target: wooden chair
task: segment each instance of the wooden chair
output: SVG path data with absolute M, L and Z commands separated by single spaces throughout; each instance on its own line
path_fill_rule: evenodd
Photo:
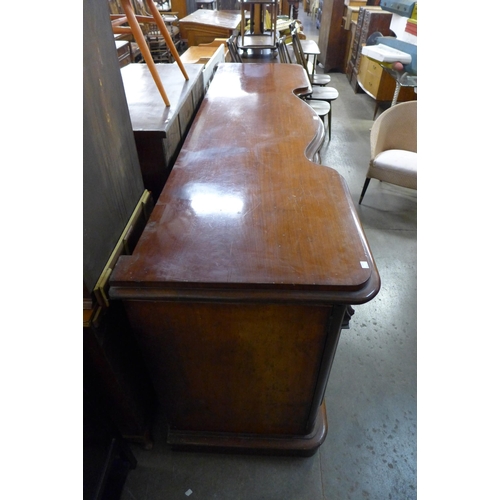
M 326 129 L 325 118 L 328 114 L 328 122 L 329 140 L 331 140 L 331 104 L 326 100 L 315 100 L 304 98 L 305 102 L 310 105 L 310 107 L 314 109 L 318 115 L 322 120 Z M 279 56 L 280 63 L 287 64 L 293 64 L 288 49 L 286 42 L 286 36 L 283 36 L 278 39 L 277 44 L 278 58 Z
M 115 34 L 128 33 L 132 34 L 138 46 L 166 106 L 171 106 L 162 83 L 143 32 L 139 23 L 156 23 L 160 32 L 186 80 L 190 80 L 165 23 L 153 0 L 145 0 L 152 16 L 139 15 L 135 11 L 130 0 L 120 0 L 124 15 L 120 14 L 111 14 L 112 29 Z M 128 23 L 128 27 L 123 25 Z
M 313 77 L 308 71 L 301 50 L 300 40 L 296 28 L 292 32 L 292 45 L 297 63 L 302 65 L 309 79 L 313 91 L 306 97 L 307 100 L 320 101 L 325 101 L 330 105 L 330 109 L 328 115 L 329 136 L 331 139 L 331 126 L 332 118 L 331 103 L 338 98 L 339 94 L 337 90 L 324 84 L 320 85 L 315 83 Z M 315 75 L 319 77 L 324 75 Z
M 232 61 L 232 62 L 239 63 L 243 63 L 243 61 L 239 52 L 237 44 L 237 36 L 238 35 L 234 34 L 232 36 L 227 39 L 227 45 Z
M 287 64 L 291 64 L 292 60 L 286 43 L 286 34 L 278 39 L 276 43 L 278 55 L 280 62 L 280 63 Z
M 306 71 L 312 85 L 325 86 L 331 81 L 331 76 L 324 74 L 318 74 L 314 71 L 315 59 L 314 60 L 312 69 L 310 70 L 303 44 L 307 43 L 312 44 L 310 50 L 312 54 L 319 54 L 319 48 L 314 40 L 301 40 L 294 22 L 290 26 L 292 38 L 292 44 L 295 56 L 296 62 L 302 65 Z
M 304 100 L 308 103 L 311 108 L 315 110 L 318 115 L 322 120 L 326 129 L 325 119 L 328 115 L 328 130 L 329 140 L 331 140 L 331 124 L 330 120 L 331 112 L 331 105 L 328 101 L 314 100 L 308 100 Z

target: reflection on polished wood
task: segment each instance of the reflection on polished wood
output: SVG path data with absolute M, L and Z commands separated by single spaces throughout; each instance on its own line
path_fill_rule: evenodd
M 333 169 L 311 162 L 324 137 L 324 127 L 315 112 L 297 96 L 311 90 L 304 69 L 296 64 L 222 64 L 215 75 L 168 180 L 133 255 L 121 258 L 112 276 L 112 297 L 123 299 L 168 416 L 170 429 L 169 442 L 176 446 L 199 446 L 311 455 L 325 439 L 327 425 L 323 397 L 347 305 L 367 302 L 377 294 L 381 282 L 344 179 Z

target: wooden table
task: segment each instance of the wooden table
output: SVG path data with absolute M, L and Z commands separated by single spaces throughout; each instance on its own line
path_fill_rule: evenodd
M 229 38 L 235 30 L 239 29 L 241 17 L 238 11 L 216 11 L 205 9 L 200 9 L 187 16 L 179 20 L 179 27 L 182 39 L 187 40 L 188 46 L 192 46 L 210 42 L 216 38 Z
M 311 162 L 323 139 L 324 129 L 316 113 L 294 94 L 310 90 L 305 70 L 296 64 L 221 64 L 204 99 L 169 178 L 132 256 L 121 256 L 111 277 L 111 298 L 122 300 L 151 372 L 158 396 L 168 416 L 168 442 L 175 447 L 312 455 L 326 438 L 327 422 L 323 398 L 347 305 L 365 303 L 376 296 L 381 282 L 345 182 L 336 170 Z

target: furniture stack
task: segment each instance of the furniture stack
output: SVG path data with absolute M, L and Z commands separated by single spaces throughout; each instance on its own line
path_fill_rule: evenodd
M 142 22 L 141 25 L 147 45 L 155 63 L 172 63 L 174 59 L 171 51 L 156 22 Z M 178 52 L 181 48 L 182 42 L 179 30 L 177 26 L 178 17 L 160 10 L 162 15 L 165 25 Z M 134 38 L 131 34 L 114 34 L 116 42 L 127 41 L 133 44 L 130 48 L 131 53 L 130 62 L 135 62 L 138 55 L 138 50 Z M 132 5 L 136 14 L 140 16 L 152 16 L 147 8 L 144 0 L 133 0 Z M 119 0 L 108 0 L 108 7 L 111 15 L 125 14 Z
M 278 0 L 241 0 L 241 22 L 240 29 L 241 33 L 238 42 L 238 47 L 245 51 L 248 49 L 275 49 L 277 40 L 277 16 L 279 7 Z M 247 24 L 246 17 L 246 11 L 250 11 L 250 18 Z
M 390 101 L 400 102 L 416 100 L 418 95 L 415 93 L 414 86 L 401 86 L 395 97 L 397 83 L 395 78 L 390 74 L 395 72 L 385 69 L 376 61 L 364 55 L 361 55 L 359 68 L 357 78 L 357 84 L 361 89 L 375 100 L 374 119 L 376 117 L 380 102 L 392 102 Z
M 317 26 L 319 30 L 318 44 L 322 54 L 318 61 L 323 65 L 326 72 L 337 71 L 344 72 L 347 60 L 347 49 L 349 46 L 349 34 L 352 22 L 355 21 L 361 7 L 378 5 L 379 0 L 333 0 L 325 2 L 320 0 L 317 14 Z
M 206 9 L 200 9 L 179 20 L 179 26 L 182 39 L 186 41 L 189 47 L 212 42 L 216 38 L 223 38 L 227 39 L 233 34 L 235 30 L 239 30 L 241 18 L 240 14 L 236 11 L 221 11 L 223 10 L 214 11 Z
M 204 66 L 191 64 L 184 66 L 190 79 L 185 81 L 176 64 L 165 64 L 157 65 L 157 69 L 162 81 L 168 82 L 168 92 L 170 107 L 165 106 L 147 66 L 143 64 L 133 64 L 122 68 L 121 72 L 142 175 L 145 188 L 149 190 L 156 201 L 168 177 L 192 122 L 204 95 L 204 89 L 202 72 Z
M 359 12 L 357 23 L 350 56 L 346 71 L 347 78 L 355 92 L 359 92 L 358 83 L 358 73 L 362 56 L 361 51 L 367 40 L 370 35 L 376 32 L 380 32 L 384 36 L 389 36 L 391 33 L 390 26 L 392 18 L 392 14 L 388 12 L 379 10 L 374 10 L 367 8 L 361 8 Z
M 395 95 L 397 83 L 389 71 L 384 69 L 379 63 L 362 54 L 362 49 L 371 34 L 378 32 L 383 36 L 393 36 L 391 29 L 392 13 L 382 10 L 378 7 L 361 7 L 359 11 L 357 22 L 352 21 L 351 26 L 356 25 L 349 54 L 349 58 L 346 69 L 346 75 L 355 93 L 364 91 L 375 100 L 374 118 L 375 120 L 380 102 L 392 102 Z M 401 102 L 415 100 L 417 96 L 413 88 L 409 86 L 402 86 L 397 95 L 397 101 Z

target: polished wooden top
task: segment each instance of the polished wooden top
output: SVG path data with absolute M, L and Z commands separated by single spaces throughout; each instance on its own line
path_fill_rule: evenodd
M 217 11 L 205 9 L 199 9 L 179 20 L 179 25 L 194 24 L 208 25 L 216 27 L 231 29 L 238 29 L 241 19 L 241 14 L 237 11 Z
M 132 256 L 121 257 L 111 278 L 112 296 L 124 298 L 157 293 L 150 290 L 162 288 L 174 297 L 187 292 L 202 295 L 201 290 L 226 290 L 248 294 L 253 290 L 261 298 L 273 296 L 302 300 L 311 293 L 348 303 L 361 303 L 371 299 L 379 289 L 379 278 L 344 179 L 333 169 L 313 163 L 310 159 L 319 145 L 310 146 L 325 133 L 319 118 L 311 108 L 294 94 L 309 89 L 308 78 L 300 65 L 265 63 L 220 65 L 144 232 Z

